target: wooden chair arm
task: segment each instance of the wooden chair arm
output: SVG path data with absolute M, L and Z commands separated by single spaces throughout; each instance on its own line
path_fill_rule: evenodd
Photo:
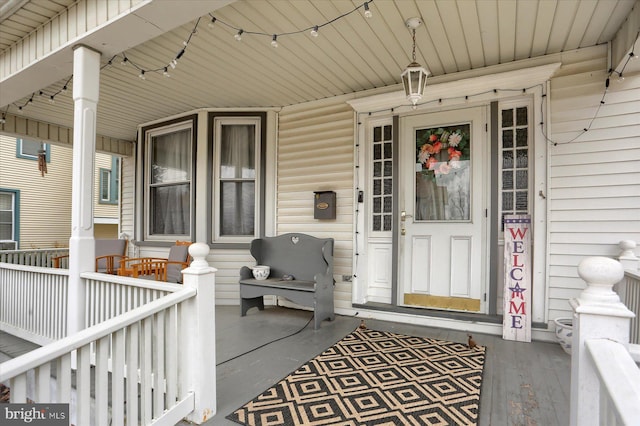
M 115 259 L 120 257 L 120 265 L 127 257 L 126 255 L 114 254 L 105 255 L 96 257 L 95 262 L 95 270 L 98 271 L 98 264 L 100 260 L 105 259 L 106 261 L 106 273 L 111 274 L 116 274 L 117 270 L 115 267 Z
M 67 253 L 67 255 L 63 255 L 54 257 L 51 258 L 53 262 L 53 267 L 56 268 L 60 268 L 61 259 L 70 257 L 69 256 Z

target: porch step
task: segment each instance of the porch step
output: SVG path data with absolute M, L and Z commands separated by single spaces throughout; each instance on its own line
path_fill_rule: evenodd
M 0 363 L 4 362 L 10 359 L 13 359 L 40 347 L 39 345 L 27 341 L 0 330 Z

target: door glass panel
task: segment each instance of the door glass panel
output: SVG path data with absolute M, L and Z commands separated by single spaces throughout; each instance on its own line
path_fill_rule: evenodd
M 373 159 L 372 187 L 373 191 L 372 202 L 372 231 L 381 232 L 391 231 L 392 217 L 393 187 L 393 155 L 392 132 L 392 126 L 388 125 L 378 126 L 373 128 Z
M 471 141 L 470 134 L 470 124 L 460 124 L 458 125 L 418 129 L 415 133 L 416 159 L 416 173 L 415 202 L 414 221 L 470 221 L 471 198 L 470 187 Z

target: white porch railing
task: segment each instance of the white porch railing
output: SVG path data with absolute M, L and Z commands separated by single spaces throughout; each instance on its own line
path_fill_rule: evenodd
M 184 288 L 182 285 L 116 276 L 99 273 L 84 273 L 80 275 L 86 282 L 86 309 L 85 316 L 87 328 L 122 314 Z
M 188 250 L 194 259 L 191 266 L 183 271 L 184 285 L 158 290 L 143 287 L 143 292 L 124 288 L 121 292 L 121 310 L 133 309 L 119 315 L 116 310 L 96 311 L 89 321 L 103 321 L 79 332 L 0 365 L 0 382 L 9 383 L 11 402 L 25 402 L 28 397 L 38 403 L 59 402 L 72 404 L 74 393 L 77 403 L 70 405 L 71 423 L 81 425 L 101 425 L 146 424 L 173 425 L 184 418 L 199 425 L 215 414 L 215 332 L 215 269 L 210 267 L 205 259 L 209 251 L 208 245 L 195 243 Z M 118 294 L 115 285 L 126 287 L 126 283 L 101 283 L 102 274 L 82 274 L 94 289 L 86 293 L 102 296 Z M 33 390 L 28 385 L 30 376 L 34 377 Z M 143 305 L 142 300 L 159 297 Z M 96 396 L 91 397 L 92 382 Z M 116 300 L 104 296 L 102 300 Z M 52 380 L 52 366 L 56 368 Z
M 0 329 L 26 340 L 42 345 L 58 340 L 66 336 L 67 326 L 68 270 L 0 263 Z
M 573 324 L 570 425 L 575 426 L 592 426 L 604 425 L 611 426 L 640 424 L 640 371 L 630 353 L 629 337 L 630 323 L 635 316 L 620 300 L 619 296 L 613 290 L 613 285 L 619 282 L 624 276 L 623 266 L 617 260 L 601 257 L 585 258 L 578 267 L 578 274 L 587 282 L 587 287 L 578 298 L 570 301 L 574 311 Z
M 51 248 L 49 249 L 14 250 L 0 250 L 0 263 L 6 263 L 30 266 L 51 267 L 53 266 L 52 258 L 64 255 L 68 255 L 69 251 L 68 248 Z M 64 267 L 68 269 L 68 261 L 65 257 L 62 261 Z
M 629 240 L 625 240 L 618 243 L 622 253 L 618 258 L 624 269 L 625 275 L 621 282 L 616 285 L 616 290 L 619 295 L 621 300 L 636 316 L 631 320 L 630 331 L 630 342 L 634 344 L 640 344 L 640 259 L 635 255 L 634 251 L 637 245 L 634 241 Z
M 68 270 L 8 264 L 0 264 L 0 329 L 28 341 L 41 345 L 53 342 L 67 336 Z M 96 273 L 82 273 L 82 277 L 85 281 L 86 289 L 85 314 L 85 328 L 119 315 L 183 288 L 179 285 Z

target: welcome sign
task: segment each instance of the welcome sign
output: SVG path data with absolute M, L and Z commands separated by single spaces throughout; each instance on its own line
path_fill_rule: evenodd
M 527 342 L 531 342 L 531 271 L 531 245 L 530 241 L 531 227 L 531 219 L 529 215 L 506 215 L 504 221 L 504 284 L 503 329 L 503 339 Z

